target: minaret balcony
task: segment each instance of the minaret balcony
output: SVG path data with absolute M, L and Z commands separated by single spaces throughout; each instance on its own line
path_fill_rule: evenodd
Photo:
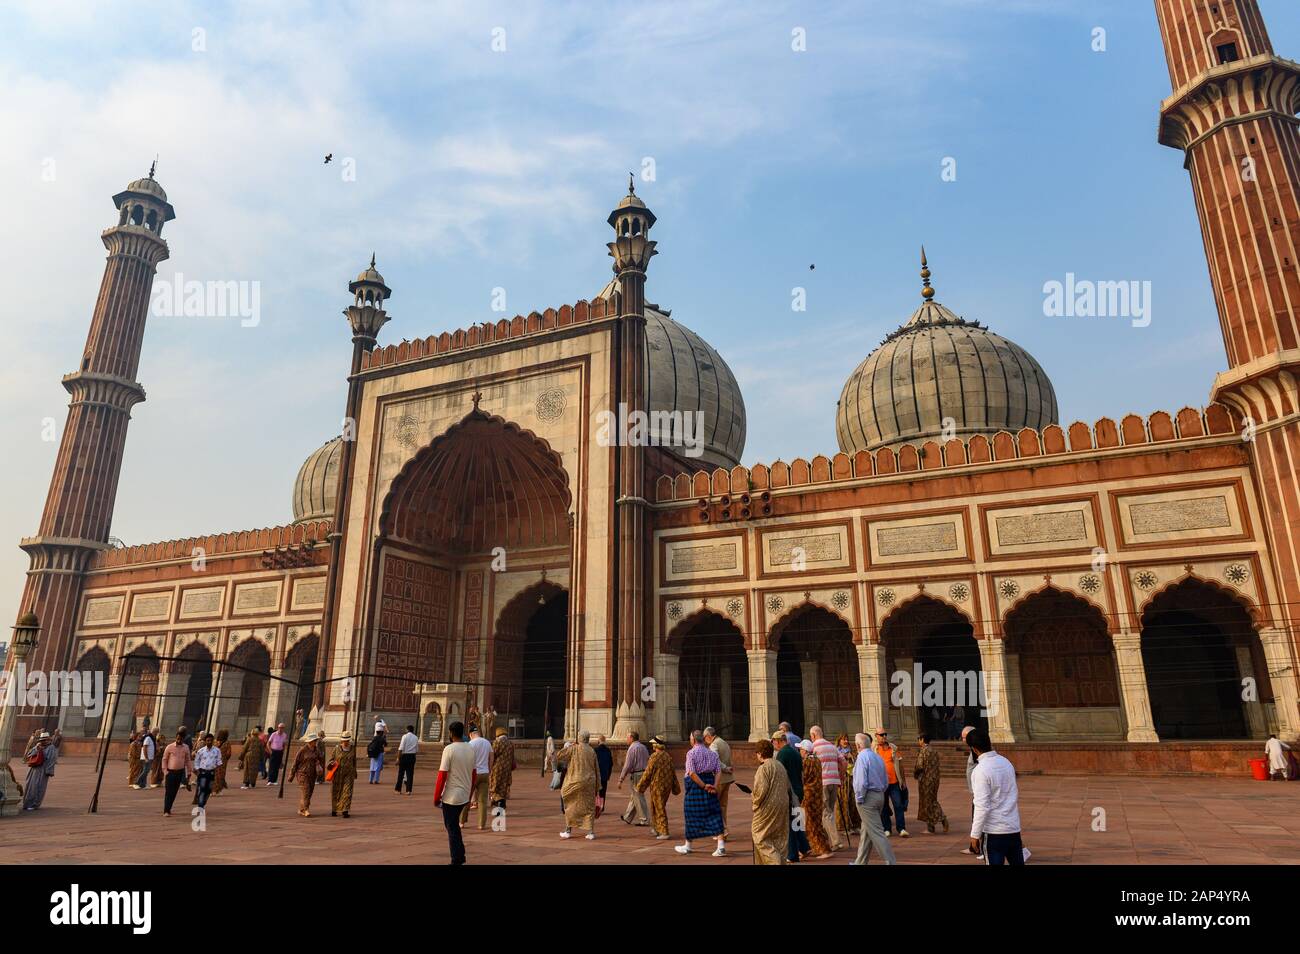
M 1162 102 L 1158 141 L 1173 148 L 1189 150 L 1225 125 L 1272 115 L 1292 123 L 1300 109 L 1300 63 L 1273 55 L 1261 55 L 1220 65 L 1201 73 Z

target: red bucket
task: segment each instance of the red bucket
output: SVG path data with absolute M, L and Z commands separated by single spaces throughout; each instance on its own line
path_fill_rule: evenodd
M 1269 780 L 1268 763 L 1266 759 L 1250 759 L 1249 761 L 1252 777 L 1256 780 L 1265 781 Z

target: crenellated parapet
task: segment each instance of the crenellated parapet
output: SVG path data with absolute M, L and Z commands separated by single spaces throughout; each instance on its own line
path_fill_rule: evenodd
M 897 450 L 888 447 L 848 455 L 844 453 L 783 462 L 660 476 L 656 483 L 654 499 L 658 503 L 694 501 L 707 496 L 768 491 L 788 487 L 857 480 L 907 473 L 966 468 L 1016 460 L 1025 461 L 1196 440 L 1237 434 L 1237 420 L 1229 407 L 1214 403 L 1201 410 L 1187 406 L 1174 415 L 1160 410 L 1145 418 L 1133 413 L 1118 421 L 1103 417 L 1092 425 L 1077 421 L 1065 429 L 1055 424 L 1039 430 L 1024 428 L 1015 434 L 1000 432 L 990 439 L 982 435 L 940 443 L 929 440 L 919 448 L 908 443 Z
M 580 300 L 574 304 L 505 319 L 473 325 L 467 328 L 377 348 L 366 356 L 362 364 L 362 371 L 370 370 L 481 347 L 590 321 L 619 316 L 621 303 L 616 296 L 608 300 L 600 298 L 593 301 Z
M 306 523 L 240 531 L 137 545 L 129 547 L 101 550 L 94 558 L 88 568 L 93 571 L 140 564 L 149 564 L 175 560 L 190 560 L 199 552 L 206 558 L 262 551 L 270 549 L 316 545 L 327 546 L 331 523 L 327 520 Z

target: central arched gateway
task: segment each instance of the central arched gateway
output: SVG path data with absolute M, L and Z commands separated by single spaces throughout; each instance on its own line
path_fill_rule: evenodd
M 371 596 L 372 638 L 360 669 L 372 674 L 359 689 L 362 708 L 397 724 L 416 721 L 420 705 L 415 685 L 445 687 L 440 710 L 449 721 L 453 712 L 496 710 L 495 724 L 506 726 L 516 736 L 531 738 L 561 734 L 576 717 L 572 614 L 569 603 L 572 550 L 571 494 L 561 458 L 544 441 L 515 424 L 476 408 L 412 457 L 394 479 L 382 506 Z
M 882 626 L 880 639 L 885 648 L 889 683 L 891 729 L 907 743 L 920 731 L 928 732 L 935 738 L 956 737 L 965 724 L 988 730 L 988 719 L 981 705 L 982 660 L 970 620 L 947 603 L 929 596 L 918 596 L 888 615 Z M 928 673 L 939 673 L 941 690 L 931 697 L 926 691 Z
M 679 723 L 683 738 L 693 730 L 713 726 L 724 739 L 746 739 L 750 734 L 748 662 L 743 635 L 733 621 L 716 612 L 706 611 L 696 615 L 674 630 L 667 641 L 667 650 L 678 655 L 677 680 L 677 700 Z

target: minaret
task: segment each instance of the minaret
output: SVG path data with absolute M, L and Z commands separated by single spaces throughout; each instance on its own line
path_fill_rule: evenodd
M 617 586 L 614 631 L 617 650 L 617 706 L 613 736 L 620 739 L 632 730 L 645 734 L 645 707 L 640 697 L 646 662 L 644 616 L 647 558 L 645 480 L 645 446 L 628 446 L 621 435 L 618 443 L 615 494 L 616 542 L 613 578 Z M 615 241 L 608 243 L 620 303 L 615 363 L 616 393 L 620 407 L 615 409 L 621 420 L 629 419 L 633 412 L 646 410 L 645 272 L 657 244 L 647 237 L 656 217 L 635 193 L 633 176 L 629 173 L 628 193 L 607 218 L 615 233 Z
M 1300 731 L 1292 640 L 1285 634 L 1300 618 L 1300 403 L 1297 379 L 1300 369 L 1300 143 L 1296 115 L 1300 108 L 1300 65 L 1275 55 L 1256 0 L 1155 0 L 1174 92 L 1161 106 L 1160 143 L 1183 150 L 1192 185 L 1228 360 L 1228 369 L 1217 376 L 1210 396 L 1240 412 L 1263 500 L 1267 502 L 1266 527 L 1281 605 L 1272 616 L 1280 628 L 1264 629 L 1260 634 L 1274 683 L 1279 723 L 1288 736 Z
M 71 669 L 72 640 L 84 572 L 93 554 L 107 547 L 131 408 L 146 397 L 136 378 L 155 269 L 170 253 L 160 233 L 175 214 L 151 167 L 148 177 L 133 181 L 112 199 L 119 212 L 117 223 L 101 233 L 108 257 L 79 369 L 62 378 L 71 400 L 38 534 L 20 542 L 31 561 L 18 614 L 37 613 L 44 633 L 27 665 L 29 672 Z M 53 721 L 53 709 L 21 712 L 15 735 L 24 739 L 33 726 Z

